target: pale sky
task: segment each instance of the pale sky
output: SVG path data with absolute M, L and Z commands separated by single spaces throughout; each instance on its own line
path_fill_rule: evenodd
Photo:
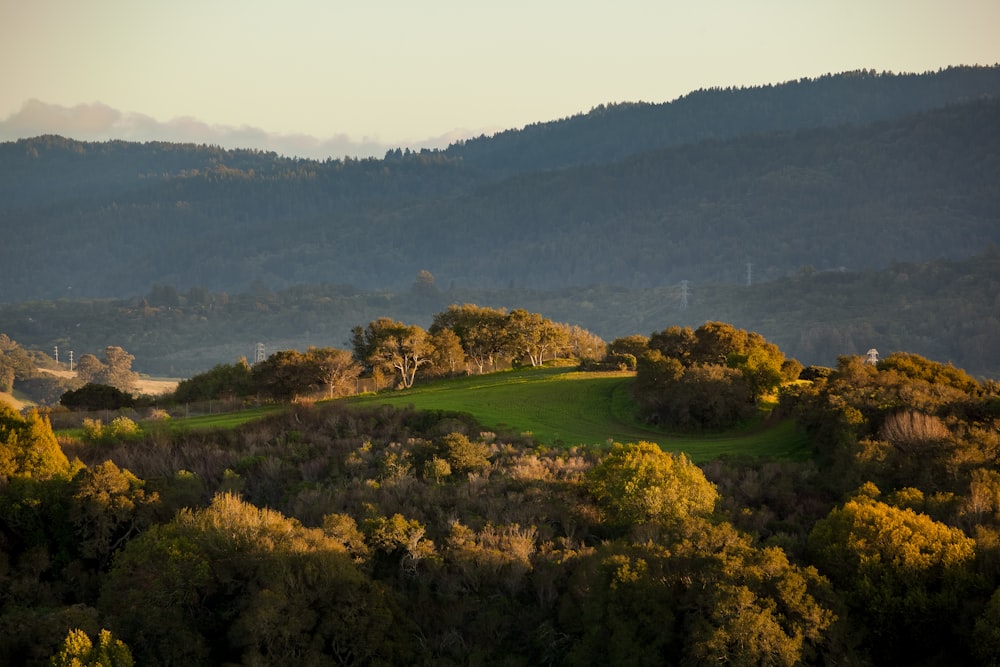
M 603 103 L 631 101 L 666 102 L 699 88 L 766 84 L 863 68 L 917 73 L 954 65 L 1000 63 L 1000 0 L 693 0 L 682 2 L 671 0 L 509 0 L 487 4 L 473 0 L 84 0 L 0 0 L 0 142 L 49 132 L 88 141 L 110 139 L 188 141 L 275 150 L 281 154 L 314 157 L 383 154 L 387 147 L 445 146 L 453 139 L 567 117 Z

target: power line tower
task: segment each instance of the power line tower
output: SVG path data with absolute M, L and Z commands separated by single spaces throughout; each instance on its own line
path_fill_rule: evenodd
M 256 344 L 255 351 L 254 364 L 260 363 L 265 361 L 265 347 L 263 342 L 259 342 Z
M 689 281 L 683 279 L 680 284 L 681 286 L 681 309 L 687 309 L 688 305 L 689 285 Z
M 865 364 L 872 365 L 877 365 L 879 358 L 879 354 L 876 348 L 872 348 L 867 351 L 866 357 Z
M 746 263 L 746 287 L 750 287 L 752 283 L 752 264 L 749 260 Z

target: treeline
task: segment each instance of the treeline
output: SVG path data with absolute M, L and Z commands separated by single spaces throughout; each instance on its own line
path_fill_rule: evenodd
M 174 393 L 163 400 L 181 403 L 252 396 L 281 401 L 320 396 L 330 398 L 359 393 L 363 378 L 365 390 L 378 391 L 387 388 L 409 389 L 418 381 L 474 373 L 490 372 L 521 365 L 538 366 L 561 357 L 596 362 L 603 360 L 606 353 L 605 341 L 578 326 L 552 322 L 540 314 L 518 309 L 512 311 L 467 304 L 451 307 L 436 315 L 429 329 L 383 317 L 353 328 L 351 350 L 309 347 L 304 353 L 296 350 L 279 351 L 251 366 L 244 359 L 234 364 L 223 364 L 181 382 Z
M 994 94 L 1000 89 L 1000 74 L 996 67 L 956 67 L 922 74 L 881 72 L 866 69 L 764 86 L 699 89 L 668 103 L 625 102 L 602 105 L 570 118 L 539 123 L 457 143 L 443 152 L 447 155 L 461 158 L 466 164 L 517 171 L 557 168 L 582 164 L 606 163 L 654 149 L 766 132 L 837 125 L 866 124 Z
M 687 458 L 641 442 L 596 448 L 543 449 L 522 434 L 488 433 L 467 415 L 350 407 L 341 402 L 292 405 L 286 412 L 231 430 L 175 432 L 151 428 L 142 438 L 88 443 L 56 439 L 43 417 L 0 411 L 0 662 L 41 666 L 57 653 L 65 660 L 103 646 L 125 665 L 125 650 L 137 664 L 448 664 L 563 665 L 695 663 L 989 665 L 1000 659 L 996 632 L 1000 595 L 1000 385 L 979 382 L 955 367 L 900 352 L 873 365 L 851 356 L 781 391 L 779 409 L 808 432 L 813 454 L 806 461 L 716 460 L 697 468 Z M 716 324 L 699 332 L 668 328 L 642 341 L 647 356 L 688 361 L 687 371 L 724 355 L 730 368 L 771 347 L 751 333 Z

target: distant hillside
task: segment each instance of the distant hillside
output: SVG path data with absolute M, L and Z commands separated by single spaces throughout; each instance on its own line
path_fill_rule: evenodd
M 660 331 L 672 325 L 699 326 L 708 320 L 722 321 L 760 333 L 805 364 L 835 365 L 838 355 L 861 355 L 874 346 L 884 354 L 902 350 L 961 367 L 975 376 L 1000 378 L 1000 255 L 993 252 L 970 259 L 913 264 L 897 263 L 886 270 L 865 272 L 817 271 L 806 267 L 790 278 L 749 286 L 690 283 L 684 300 L 681 285 L 644 289 L 598 286 L 552 290 L 506 289 L 502 290 L 446 289 L 435 292 L 367 293 L 330 285 L 301 286 L 285 290 L 226 295 L 197 290 L 181 293 L 162 286 L 143 297 L 124 300 L 66 300 L 0 305 L 0 329 L 23 347 L 47 352 L 57 345 L 63 354 L 99 353 L 108 345 L 120 345 L 136 356 L 134 369 L 151 375 L 189 376 L 243 356 L 252 358 L 256 343 L 264 342 L 267 354 L 282 349 L 306 350 L 309 346 L 350 348 L 350 328 L 384 316 L 427 327 L 435 314 L 452 303 L 527 309 L 558 321 L 582 326 L 609 341 L 616 337 Z
M 741 283 L 749 261 L 756 281 L 781 278 L 803 267 L 861 269 L 885 267 L 890 262 L 966 257 L 1000 240 L 1000 135 L 1000 68 L 953 68 L 925 75 L 880 75 L 858 72 L 753 89 L 699 91 L 667 105 L 615 105 L 573 118 L 456 145 L 443 152 L 391 153 L 381 160 L 296 160 L 267 153 L 175 144 L 82 143 L 51 136 L 0 145 L 1 300 L 130 296 L 161 285 L 236 293 L 306 284 L 352 285 L 361 289 L 405 289 L 421 269 L 433 272 L 440 286 L 550 289 L 598 284 L 643 288 L 690 282 Z

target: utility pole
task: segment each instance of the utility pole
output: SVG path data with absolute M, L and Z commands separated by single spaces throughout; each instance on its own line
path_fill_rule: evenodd
M 74 361 L 74 353 L 71 349 L 69 352 L 69 369 L 71 373 L 73 371 Z
M 55 347 L 54 345 L 54 358 L 57 366 L 58 366 L 59 360 L 59 349 L 57 344 Z
M 265 361 L 265 347 L 263 342 L 257 342 L 255 350 L 255 358 L 254 363 L 256 364 Z

